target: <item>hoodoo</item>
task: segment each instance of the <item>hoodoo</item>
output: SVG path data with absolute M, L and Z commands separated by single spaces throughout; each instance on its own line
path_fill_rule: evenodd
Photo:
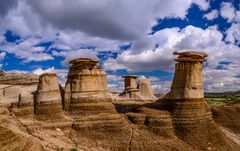
M 114 145 L 116 148 L 116 144 L 115 138 L 120 138 L 124 139 L 125 135 L 129 134 L 127 128 L 126 130 L 127 122 L 120 114 L 118 114 L 112 102 L 112 98 L 108 90 L 106 75 L 105 70 L 96 64 L 100 61 L 96 59 L 82 58 L 70 60 L 71 66 L 68 75 L 68 77 L 65 88 L 65 97 L 64 108 L 69 111 L 69 113 L 74 120 L 72 127 L 79 133 L 84 137 L 88 139 L 92 139 L 94 143 L 100 140 L 113 147 Z M 127 147 L 123 145 L 123 148 Z
M 178 53 L 180 52 L 176 52 L 172 53 L 175 55 L 179 55 L 179 57 L 174 60 L 178 62 L 175 66 L 175 72 L 173 81 L 171 89 L 171 92 L 166 96 L 169 98 L 177 99 L 192 98 L 203 98 L 203 78 L 202 74 L 203 66 L 203 62 L 205 61 L 205 57 L 207 57 L 207 53 L 197 52 L 184 52 Z
M 0 75 L 0 150 L 8 150 L 12 151 L 19 150 L 29 151 L 36 150 L 44 151 L 49 150 L 80 150 L 135 151 L 195 151 L 206 150 L 223 151 L 239 151 L 240 146 L 221 131 L 213 120 L 211 111 L 204 99 L 202 71 L 203 67 L 203 63 L 208 54 L 197 52 L 175 52 L 174 54 L 179 56 L 175 59 L 176 63 L 175 73 L 172 85 L 171 90 L 163 99 L 156 100 L 151 88 L 151 83 L 149 79 L 142 79 L 137 84 L 136 80 L 137 76 L 124 76 L 125 80 L 125 90 L 122 97 L 113 97 L 108 88 L 107 79 L 107 75 L 103 68 L 97 65 L 99 60 L 87 58 L 80 58 L 69 61 L 71 65 L 68 75 L 64 91 L 60 86 L 55 73 L 45 73 L 39 76 L 38 85 L 34 84 L 36 80 L 29 75 L 14 74 L 8 75 Z M 220 122 L 222 116 L 231 119 L 232 124 L 228 127 L 235 126 L 236 131 L 240 125 L 234 124 L 238 121 L 231 117 L 239 115 L 237 111 L 232 114 L 233 109 L 227 107 L 227 111 L 231 112 L 232 116 L 228 116 L 217 114 Z
M 62 101 L 60 89 L 60 86 L 57 79 L 56 73 L 43 73 L 39 78 L 39 82 L 38 84 L 36 98 L 34 103 L 35 105 L 35 114 L 42 117 L 46 118 L 50 118 L 51 116 L 55 116 L 54 117 L 62 113 Z
M 123 76 L 124 80 L 124 83 L 125 87 L 124 92 L 120 95 L 128 99 L 142 99 L 140 92 L 139 88 L 138 90 L 137 88 L 137 84 L 136 82 L 137 76 L 133 75 L 125 75 L 127 76 Z
M 67 81 L 65 87 L 65 95 L 64 106 L 65 110 L 69 110 L 70 101 L 79 100 L 77 99 L 86 97 L 91 98 L 89 97 L 97 98 L 109 98 L 110 94 L 108 90 L 107 79 L 106 80 L 107 75 L 103 69 L 96 64 L 100 61 L 96 59 L 84 58 L 79 58 L 77 59 L 72 60 L 68 63 L 72 64 L 69 71 Z
M 173 82 L 171 87 L 171 91 L 164 97 L 170 105 L 169 106 L 172 113 L 176 134 L 179 138 L 187 142 L 196 148 L 196 149 L 205 150 L 218 148 L 220 150 L 234 150 L 234 148 L 231 148 L 233 142 L 230 141 L 219 129 L 213 121 L 212 115 L 210 110 L 207 104 L 204 99 L 203 88 L 203 80 L 202 75 L 203 63 L 207 54 L 200 52 L 174 52 L 173 55 L 179 55 L 177 59 L 175 59 L 176 63 L 175 68 L 175 72 Z

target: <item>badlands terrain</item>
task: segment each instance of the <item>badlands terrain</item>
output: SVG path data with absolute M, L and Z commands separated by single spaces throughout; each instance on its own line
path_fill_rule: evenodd
M 223 104 L 216 104 L 208 105 L 204 98 L 202 70 L 203 72 L 203 62 L 206 60 L 207 54 L 198 52 L 175 52 L 176 58 L 175 72 L 170 92 L 160 99 L 154 96 L 151 87 L 151 83 L 149 79 L 143 79 L 138 83 L 136 82 L 137 76 L 133 75 L 124 75 L 125 89 L 121 94 L 113 94 L 109 92 L 107 80 L 107 75 L 103 68 L 99 67 L 97 64 L 99 60 L 87 58 L 79 58 L 70 61 L 70 67 L 66 83 L 64 87 L 59 84 L 56 73 L 45 73 L 39 76 L 31 74 L 10 73 L 0 72 L 0 151 L 201 151 L 240 151 L 240 103 Z

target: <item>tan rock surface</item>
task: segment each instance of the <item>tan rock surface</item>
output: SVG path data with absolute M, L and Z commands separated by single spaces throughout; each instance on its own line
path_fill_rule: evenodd
M 178 62 L 175 67 L 175 72 L 171 90 L 164 98 L 168 105 L 168 109 L 172 112 L 173 121 L 175 128 L 176 135 L 181 139 L 187 142 L 197 150 L 208 150 L 208 148 L 225 151 L 226 150 L 237 150 L 240 148 L 236 144 L 223 134 L 223 132 L 218 128 L 214 122 L 210 109 L 206 103 L 204 99 L 203 92 L 203 81 L 202 75 L 203 61 L 205 61 L 206 53 L 190 52 L 186 52 L 178 53 L 173 53 L 179 55 L 177 59 L 174 59 Z
M 72 126 L 75 131 L 72 131 L 72 137 L 76 137 L 78 138 L 77 144 L 78 143 L 80 144 L 84 142 L 82 139 L 87 140 L 92 143 L 87 145 L 98 147 L 97 142 L 101 141 L 103 149 L 109 150 L 109 146 L 113 150 L 123 150 L 126 146 L 128 142 L 123 139 L 128 135 L 129 130 L 127 128 L 128 124 L 124 117 L 116 112 L 116 110 L 112 102 L 111 96 L 108 90 L 106 75 L 105 71 L 97 65 L 98 60 L 94 59 L 79 58 L 71 61 L 72 65 L 70 68 L 65 88 L 65 103 L 69 103 L 69 107 L 68 109 L 69 113 L 74 120 L 74 122 Z M 124 141 L 120 142 L 118 141 L 119 139 Z M 78 137 L 80 133 L 81 138 Z M 65 106 L 65 111 L 67 108 Z
M 32 95 L 33 96 L 32 92 L 36 91 L 36 87 L 38 86 L 35 85 L 0 85 L 0 105 L 7 106 L 11 106 L 12 103 L 18 103 L 20 95 L 22 94 L 20 93 Z
M 60 89 L 60 86 L 58 82 L 57 77 L 55 73 L 43 73 L 39 78 L 39 83 L 37 88 L 35 105 L 35 114 L 39 116 L 39 118 L 55 118 L 62 115 L 62 101 Z
M 103 69 L 96 64 L 100 61 L 96 59 L 82 58 L 78 58 L 80 59 L 75 59 L 70 61 L 71 65 L 68 75 L 67 81 L 65 85 L 65 93 L 64 106 L 65 110 L 68 110 L 69 108 L 70 103 L 71 99 L 76 100 L 80 97 L 85 97 L 83 96 L 90 97 L 95 97 L 102 98 L 109 97 L 110 93 L 109 94 L 108 89 L 107 81 L 106 79 L 107 75 Z
M 203 98 L 203 79 L 202 75 L 203 63 L 205 61 L 205 57 L 208 56 L 204 53 L 192 52 L 185 52 L 177 53 L 179 52 L 174 52 L 175 55 L 179 55 L 177 59 L 174 60 L 177 61 L 177 62 L 175 66 L 175 71 L 174 78 L 172 84 L 171 91 L 166 97 L 175 99 L 194 98 Z
M 141 96 L 145 99 L 154 100 L 158 99 L 157 98 L 154 94 L 151 87 L 151 81 L 148 79 L 144 79 L 140 80 L 138 84 L 138 88 L 140 91 Z
M 141 100 L 143 99 L 140 93 L 140 91 L 137 87 L 137 81 L 136 83 L 137 76 L 133 75 L 125 75 L 127 76 L 123 76 L 124 80 L 124 84 L 125 88 L 124 87 L 124 92 L 120 94 L 120 96 L 126 98 L 126 99 L 135 100 Z
M 30 74 L 16 73 L 5 73 L 0 76 L 0 84 L 15 85 L 33 85 L 38 83 L 39 76 L 34 74 Z
M 3 76 L 5 73 L 3 70 L 0 70 L 0 76 Z
M 174 53 L 180 55 L 176 61 L 186 64 L 179 74 L 182 78 L 187 80 L 187 84 L 178 81 L 174 82 L 170 94 L 165 99 L 154 102 L 151 100 L 140 101 L 136 100 L 128 101 L 113 100 L 108 90 L 105 71 L 97 65 L 98 60 L 85 58 L 74 59 L 71 66 L 65 88 L 65 97 L 63 97 L 63 91 L 59 85 L 55 74 L 46 73 L 40 76 L 38 87 L 35 85 L 28 86 L 24 85 L 0 85 L 0 103 L 5 102 L 7 106 L 0 104 L 0 150 L 15 151 L 68 151 L 74 148 L 80 151 L 188 151 L 204 150 L 229 151 L 239 151 L 240 147 L 230 139 L 234 137 L 226 137 L 213 121 L 211 112 L 203 98 L 192 98 L 191 91 L 193 85 L 202 86 L 202 82 L 196 84 L 196 80 L 189 78 L 197 71 L 201 73 L 200 69 L 194 69 L 188 70 L 197 62 L 203 62 L 206 54 L 193 52 L 185 52 L 181 53 Z M 234 131 L 238 132 L 238 110 L 239 106 L 235 109 L 230 108 L 213 109 L 215 120 L 221 125 Z M 149 82 L 143 81 L 145 87 L 142 95 L 150 96 L 152 95 Z M 10 91 L 6 98 L 4 91 L 12 89 L 18 91 L 16 87 L 20 88 L 19 96 Z M 136 83 L 132 84 L 130 82 L 128 87 L 140 90 L 136 87 Z M 199 92 L 201 87 L 197 87 L 196 94 L 200 94 Z M 63 102 L 65 111 L 62 110 L 62 100 Z M 227 120 L 226 113 L 232 120 Z M 226 120 L 228 124 L 222 122 Z M 183 68 L 177 67 L 178 70 Z M 229 136 L 229 133 L 224 132 Z

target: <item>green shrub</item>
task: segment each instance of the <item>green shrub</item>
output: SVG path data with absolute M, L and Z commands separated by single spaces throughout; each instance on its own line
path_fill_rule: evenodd
M 226 100 L 231 101 L 236 101 L 237 99 L 237 97 L 232 95 L 228 95 L 224 98 L 226 98 Z
M 75 148 L 73 148 L 69 151 L 77 151 L 77 149 Z

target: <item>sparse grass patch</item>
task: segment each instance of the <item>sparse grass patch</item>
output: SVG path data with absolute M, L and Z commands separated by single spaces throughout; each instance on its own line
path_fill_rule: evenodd
M 240 100 L 240 98 L 236 97 L 237 96 L 226 95 L 228 96 L 220 97 L 207 97 L 204 99 L 208 102 L 225 103 L 239 102 Z
M 227 100 L 224 98 L 205 98 L 206 101 L 211 102 L 225 102 Z

